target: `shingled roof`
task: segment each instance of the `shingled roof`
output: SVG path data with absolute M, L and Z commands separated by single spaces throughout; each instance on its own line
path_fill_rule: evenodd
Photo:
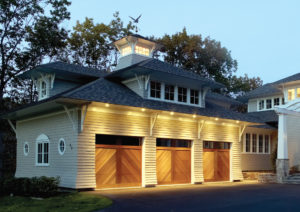
M 246 102 L 250 99 L 257 98 L 265 97 L 273 95 L 281 95 L 282 93 L 282 92 L 279 85 L 281 84 L 290 82 L 300 80 L 300 73 L 296 73 L 298 74 L 295 74 L 277 81 L 274 81 L 276 82 L 266 84 L 258 88 L 247 93 L 243 96 L 238 99 L 241 101 Z
M 195 73 L 176 67 L 173 65 L 166 62 L 161 61 L 157 59 L 150 58 L 145 60 L 114 72 L 113 72 L 105 77 L 108 78 L 119 78 L 124 79 L 129 77 L 133 77 L 136 75 L 151 74 L 152 77 L 155 77 L 155 71 L 160 79 L 163 77 L 169 76 L 174 76 L 179 77 L 182 81 L 185 79 L 192 80 L 196 80 L 197 82 L 209 87 L 214 88 L 222 88 L 225 86 L 222 84 L 214 81 L 203 77 Z
M 102 78 L 97 80 L 79 88 L 71 92 L 62 95 L 62 97 L 79 100 L 92 101 L 113 104 L 145 108 L 157 110 L 170 111 L 189 114 L 195 114 L 203 116 L 212 117 L 244 121 L 256 123 L 263 123 L 257 118 L 246 114 L 238 113 L 233 111 L 227 110 L 221 107 L 212 107 L 202 108 L 191 106 L 172 103 L 160 101 L 145 99 L 139 96 L 128 88 L 118 83 L 110 81 L 104 78 Z
M 48 64 L 43 64 L 31 70 L 27 71 L 17 77 L 19 77 L 24 79 L 29 78 L 31 78 L 31 75 L 35 74 L 37 72 L 54 73 L 57 75 L 74 75 L 92 77 L 96 78 L 103 77 L 107 75 L 107 71 L 92 68 L 86 67 L 80 65 L 65 63 L 66 62 L 56 61 L 58 62 L 46 63 Z

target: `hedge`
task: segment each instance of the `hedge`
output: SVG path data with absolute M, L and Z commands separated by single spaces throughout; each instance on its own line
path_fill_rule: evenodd
M 43 177 L 23 178 L 15 178 L 11 177 L 7 178 L 0 178 L 0 195 L 9 195 L 11 194 L 21 196 L 43 197 L 48 197 L 56 195 L 58 191 L 59 179 L 60 178 L 49 177 L 41 176 Z

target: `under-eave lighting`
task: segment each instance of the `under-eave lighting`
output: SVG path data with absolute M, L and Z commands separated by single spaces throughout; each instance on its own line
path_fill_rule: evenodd
M 174 115 L 174 114 L 173 110 L 171 113 L 170 111 L 170 115 Z
M 107 102 L 105 105 L 105 107 L 109 107 L 110 106 Z

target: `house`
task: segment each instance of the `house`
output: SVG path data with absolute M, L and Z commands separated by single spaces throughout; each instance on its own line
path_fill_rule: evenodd
M 262 171 L 271 169 L 270 154 L 277 142 L 277 129 L 268 125 L 258 117 L 229 110 L 238 102 L 212 92 L 213 89 L 222 88 L 221 84 L 153 58 L 152 54 L 160 45 L 139 35 L 131 35 L 114 42 L 121 55 L 115 71 L 108 73 L 104 71 L 58 62 L 42 65 L 19 76 L 23 79 L 33 79 L 39 94 L 39 101 L 3 115 L 9 122 L 16 133 L 17 141 L 17 160 L 16 177 L 30 177 L 43 175 L 60 177 L 60 186 L 77 189 L 141 186 L 146 187 L 167 184 L 199 183 L 213 181 L 243 181 L 243 171 Z M 253 142 L 256 134 L 256 144 Z
M 299 138 L 300 124 L 299 117 L 300 85 L 300 75 L 299 73 L 271 83 L 267 84 L 248 93 L 243 98 L 243 100 L 248 102 L 248 114 L 258 117 L 270 126 L 278 128 L 278 154 L 277 167 L 278 181 L 284 181 L 284 179 L 289 174 L 289 170 L 300 171 L 300 149 Z

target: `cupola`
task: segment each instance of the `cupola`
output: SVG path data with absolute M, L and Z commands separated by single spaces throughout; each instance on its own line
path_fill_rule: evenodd
M 154 51 L 158 49 L 161 46 L 157 44 L 157 43 L 137 34 L 133 34 L 125 37 L 115 42 L 114 43 L 114 44 L 118 50 L 121 56 L 115 69 L 116 70 L 121 69 L 142 61 L 148 59 L 152 57 Z

